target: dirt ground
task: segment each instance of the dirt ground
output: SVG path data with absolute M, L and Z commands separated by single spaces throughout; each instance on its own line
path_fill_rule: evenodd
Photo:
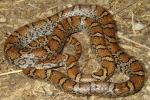
M 0 100 L 58 100 L 149 100 L 150 96 L 150 38 L 150 0 L 0 0 L 0 47 L 1 45 L 0 52 L 0 57 L 1 55 L 0 62 Z M 98 96 L 83 96 L 85 97 L 73 95 L 60 91 L 51 84 L 42 80 L 37 80 L 29 78 L 13 66 L 9 65 L 4 56 L 3 47 L 5 40 L 13 31 L 19 27 L 34 21 L 50 16 L 67 7 L 69 7 L 75 4 L 97 4 L 102 6 L 108 9 L 113 15 L 117 25 L 118 31 L 117 35 L 119 40 L 120 46 L 125 49 L 125 51 L 134 56 L 138 59 L 143 63 L 147 73 L 146 72 L 147 79 L 142 90 L 134 95 L 126 97 L 114 98 L 105 98 Z M 81 33 L 80 35 L 75 35 L 83 45 L 84 41 L 85 43 L 83 46 L 83 52 L 80 63 L 82 69 L 88 72 L 93 65 L 92 64 L 93 60 L 91 59 L 87 61 L 84 57 L 89 58 L 91 57 L 87 50 L 89 48 L 87 44 L 88 44 L 88 38 Z

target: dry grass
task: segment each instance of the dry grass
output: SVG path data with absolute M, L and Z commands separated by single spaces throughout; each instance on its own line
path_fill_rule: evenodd
M 96 4 L 101 5 L 109 9 L 109 11 L 113 14 L 117 24 L 118 30 L 118 37 L 121 45 L 126 51 L 134 56 L 143 62 L 147 71 L 147 75 L 150 76 L 149 72 L 150 72 L 150 34 L 149 35 L 150 29 L 150 11 L 149 13 L 150 4 L 149 0 L 92 0 L 1 0 L 0 3 L 0 44 L 2 48 L 0 48 L 0 56 L 1 54 L 0 63 L 0 99 L 3 100 L 17 100 L 15 99 L 22 100 L 54 100 L 52 99 L 61 100 L 65 99 L 68 100 L 78 100 L 76 99 L 84 100 L 88 99 L 89 100 L 110 100 L 107 98 L 103 98 L 98 96 L 84 97 L 80 97 L 69 94 L 64 93 L 57 89 L 52 85 L 48 83 L 41 80 L 37 80 L 31 79 L 27 77 L 21 73 L 20 74 L 21 70 L 17 70 L 14 66 L 9 65 L 4 58 L 4 54 L 3 49 L 4 42 L 8 35 L 14 30 L 21 26 L 39 19 L 52 15 L 65 8 L 77 3 L 90 4 Z M 138 93 L 134 95 L 123 98 L 117 98 L 117 100 L 127 100 L 125 99 L 132 100 L 148 100 L 150 97 L 150 78 L 148 76 L 146 82 L 142 90 Z M 86 54 L 88 45 L 84 45 L 83 48 L 84 49 L 83 54 L 81 61 L 82 69 L 86 71 L 88 67 L 83 67 L 89 63 L 89 59 L 86 61 L 84 58 L 91 58 L 90 55 Z M 78 39 L 82 39 L 81 42 L 82 43 L 87 40 L 86 36 L 77 36 Z M 89 65 L 89 69 L 91 68 L 90 63 Z

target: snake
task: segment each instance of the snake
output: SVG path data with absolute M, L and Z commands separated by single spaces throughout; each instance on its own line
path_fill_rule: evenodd
M 119 45 L 116 34 L 117 31 L 115 21 L 113 20 L 113 16 L 109 13 L 107 9 L 98 5 L 94 5 L 78 4 L 67 8 L 49 17 L 42 19 L 36 21 L 25 25 L 19 28 L 10 34 L 6 40 L 4 46 L 4 52 L 6 60 L 11 64 L 16 66 L 22 69 L 24 74 L 30 77 L 37 79 L 42 79 L 47 81 L 51 83 L 58 88 L 64 92 L 79 95 L 97 95 L 105 97 L 117 97 L 128 96 L 136 93 L 141 90 L 144 84 L 145 80 L 145 71 L 143 66 L 141 62 L 134 57 L 125 52 Z M 91 74 L 86 74 L 80 70 L 80 66 L 78 61 L 82 53 L 82 48 L 81 43 L 72 35 L 83 31 L 89 36 L 91 50 L 96 55 L 96 60 L 100 66 L 96 71 Z M 122 82 L 113 82 L 108 80 L 117 72 L 123 73 L 130 78 Z M 75 54 L 63 53 L 64 48 L 69 45 L 72 45 L 74 49 Z M 58 69 L 60 68 L 64 68 L 65 72 Z

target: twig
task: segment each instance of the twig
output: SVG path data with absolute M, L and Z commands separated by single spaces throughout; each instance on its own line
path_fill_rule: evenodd
M 124 13 L 124 9 L 125 10 L 130 7 L 132 7 L 132 5 L 139 3 L 141 0 L 134 2 L 133 3 L 128 5 L 125 7 L 121 9 L 120 9 L 113 14 L 114 15 L 118 14 L 119 13 Z
M 19 73 L 23 71 L 21 70 L 15 70 L 17 71 L 13 71 L 5 73 L 1 73 L 0 76 L 8 75 L 16 73 Z
M 134 34 L 136 34 L 134 21 L 134 13 L 132 11 L 132 29 Z
M 135 44 L 141 47 L 148 49 L 150 52 L 150 47 L 147 46 L 136 42 L 130 39 L 118 34 L 118 37 L 130 42 Z
M 121 44 L 122 47 L 126 49 L 137 50 L 138 50 L 140 49 L 129 45 L 127 45 Z

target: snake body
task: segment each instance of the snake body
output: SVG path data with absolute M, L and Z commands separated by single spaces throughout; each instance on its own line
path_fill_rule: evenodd
M 60 12 L 56 14 L 41 20 L 31 23 L 19 28 L 10 35 L 6 40 L 4 47 L 5 57 L 10 63 L 23 69 L 23 72 L 27 75 L 34 78 L 40 78 L 49 81 L 59 88 L 66 92 L 84 95 L 99 95 L 107 97 L 114 97 L 127 96 L 135 93 L 139 91 L 143 87 L 145 79 L 145 72 L 141 63 L 133 57 L 124 52 L 120 47 L 117 42 L 116 35 L 116 26 L 112 17 L 110 13 L 104 8 L 100 6 L 96 5 L 76 5 L 72 7 L 67 8 Z M 81 72 L 79 67 L 78 60 L 80 57 L 82 50 L 80 42 L 75 38 L 70 35 L 84 30 L 87 32 L 90 38 L 90 45 L 92 49 L 96 56 L 101 68 L 92 74 L 85 74 Z M 124 73 L 130 78 L 123 82 L 117 83 L 108 81 L 113 74 L 118 71 Z M 62 54 L 63 48 L 69 44 L 73 45 L 75 49 L 75 55 L 67 54 Z M 66 74 L 56 69 L 66 66 Z

